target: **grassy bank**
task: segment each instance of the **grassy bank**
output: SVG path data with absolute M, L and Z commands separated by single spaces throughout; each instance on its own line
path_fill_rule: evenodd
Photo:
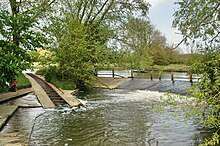
M 159 65 L 155 65 L 151 67 L 150 67 L 147 69 L 145 70 L 149 70 L 164 71 L 169 71 L 184 72 L 188 72 L 189 70 L 189 66 L 181 64 L 172 64 L 163 66 Z
M 54 80 L 54 79 L 49 82 L 51 83 L 57 87 L 62 89 L 63 90 L 75 90 L 76 89 L 76 85 L 72 82 L 74 81 L 64 81 Z
M 31 87 L 31 83 L 30 82 L 24 75 L 25 74 L 19 73 L 18 77 L 16 78 L 17 82 L 17 89 L 28 88 L 26 87 Z

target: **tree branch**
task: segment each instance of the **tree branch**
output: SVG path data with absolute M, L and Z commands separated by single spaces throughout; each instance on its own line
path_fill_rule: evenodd
M 107 13 L 114 3 L 115 0 L 112 0 L 111 2 L 105 10 L 104 12 L 97 23 L 96 22 L 97 27 L 102 21 L 106 15 Z
M 85 0 L 85 2 L 82 13 L 80 18 L 80 22 L 81 24 L 86 11 L 88 3 L 88 0 Z
M 90 22 L 91 25 L 96 18 L 97 16 L 98 18 L 98 16 L 103 10 L 106 5 L 107 5 L 108 1 L 109 0 L 106 0 L 102 6 L 93 18 Z
M 80 12 L 82 7 L 83 1 L 84 0 L 81 0 L 79 4 L 79 5 L 77 13 L 76 18 L 79 18 Z
M 97 3 L 97 0 L 93 0 L 91 3 L 91 8 L 89 12 L 86 20 L 84 24 L 87 25 L 87 23 L 88 23 L 91 16 L 96 3 Z

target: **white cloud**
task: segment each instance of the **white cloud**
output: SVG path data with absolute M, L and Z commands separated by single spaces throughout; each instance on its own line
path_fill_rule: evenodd
M 152 7 L 153 8 L 161 4 L 169 3 L 170 1 L 174 1 L 172 0 L 145 0 L 145 1 L 150 3 Z

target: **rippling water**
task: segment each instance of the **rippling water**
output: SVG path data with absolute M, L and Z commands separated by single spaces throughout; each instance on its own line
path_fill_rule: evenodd
M 167 146 L 191 146 L 198 145 L 203 139 L 203 138 L 208 132 L 199 127 L 194 119 L 185 121 L 180 117 L 173 117 L 169 114 L 175 113 L 177 109 L 172 111 L 166 110 L 160 113 L 154 112 L 151 105 L 154 103 L 160 102 L 159 97 L 164 95 L 162 93 L 149 91 L 132 91 L 132 92 L 120 89 L 116 89 L 118 90 L 106 91 L 90 92 L 89 94 L 81 93 L 77 96 L 89 100 L 87 107 L 79 109 L 75 111 L 69 109 L 53 110 L 48 111 L 37 119 L 31 137 L 30 146 L 34 146 L 39 145 L 68 146 L 148 146 L 152 145 Z

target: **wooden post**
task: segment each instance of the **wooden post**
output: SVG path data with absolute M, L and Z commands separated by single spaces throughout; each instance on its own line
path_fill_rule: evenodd
M 133 76 L 133 70 L 131 68 L 131 78 L 135 78 Z
M 189 77 L 190 83 L 192 83 L 192 74 L 191 72 Z
M 172 71 L 171 74 L 171 80 L 174 84 L 174 75 Z
M 161 74 L 162 72 L 160 70 L 159 75 L 159 79 L 161 82 Z
M 151 71 L 151 80 L 153 80 L 153 71 Z
M 114 79 L 114 67 L 112 70 L 112 76 Z

